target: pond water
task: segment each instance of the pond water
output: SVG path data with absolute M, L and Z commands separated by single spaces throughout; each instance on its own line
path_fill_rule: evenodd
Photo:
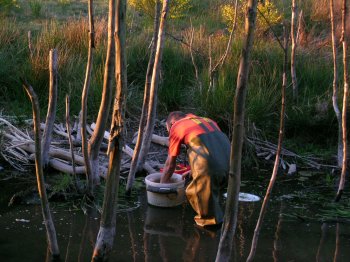
M 255 261 L 350 261 L 350 214 L 349 193 L 344 194 L 340 204 L 332 203 L 335 192 L 334 181 L 325 175 L 304 173 L 291 177 L 282 175 L 278 177 L 259 238 Z M 175 208 L 159 208 L 148 205 L 144 187 L 137 196 L 131 200 L 120 199 L 123 204 L 117 215 L 117 232 L 110 261 L 214 261 L 220 236 L 220 229 L 213 231 L 205 230 L 195 227 L 193 219 L 194 213 L 187 203 Z M 3 200 L 0 210 L 0 261 L 49 261 L 46 242 L 45 228 L 42 222 L 41 209 L 39 205 L 17 205 L 8 209 Z M 99 227 L 99 214 L 95 209 L 87 210 L 86 215 L 80 208 L 66 207 L 52 203 L 53 215 L 56 228 L 62 261 L 90 261 L 94 244 Z M 255 226 L 261 206 L 261 202 L 240 202 L 237 230 L 233 246 L 232 261 L 245 261 L 248 255 Z M 268 184 L 269 174 L 254 175 L 254 179 L 243 179 L 241 191 L 262 196 Z M 3 193 L 7 181 L 0 181 L 0 188 Z

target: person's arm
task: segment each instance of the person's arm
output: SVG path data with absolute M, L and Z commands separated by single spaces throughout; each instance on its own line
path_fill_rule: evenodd
M 175 170 L 176 166 L 176 156 L 172 156 L 168 155 L 168 157 L 165 163 L 164 170 L 161 178 L 160 183 L 169 183 L 170 181 L 170 179 Z

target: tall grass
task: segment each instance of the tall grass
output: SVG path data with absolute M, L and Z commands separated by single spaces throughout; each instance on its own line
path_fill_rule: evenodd
M 32 14 L 35 18 L 39 18 L 41 15 L 42 5 L 41 1 L 37 0 L 30 0 L 29 3 L 29 4 Z
M 21 32 L 17 22 L 5 19 L 3 19 L 5 26 L 0 28 L 0 58 L 1 62 L 0 69 L 1 101 L 13 101 L 13 103 L 26 104 L 26 98 L 23 93 L 19 78 L 24 76 L 32 84 L 39 97 L 41 108 L 44 112 L 47 106 L 48 84 L 48 55 L 50 49 L 54 48 L 58 49 L 59 76 L 58 83 L 59 92 L 58 111 L 58 115 L 63 115 L 64 111 L 64 97 L 66 93 L 70 93 L 74 102 L 75 103 L 71 103 L 72 109 L 72 113 L 78 114 L 80 109 L 80 96 L 84 79 L 87 56 L 87 24 L 84 19 L 76 21 L 72 20 L 62 25 L 54 22 L 47 23 L 40 31 L 33 34 L 32 47 L 33 45 L 33 56 L 29 54 L 28 42 L 26 38 L 26 32 Z M 100 20 L 96 25 L 96 46 L 94 64 L 94 69 L 92 79 L 89 104 L 89 112 L 95 115 L 99 105 L 98 101 L 101 96 L 101 90 L 103 78 L 103 68 L 106 42 L 105 38 L 106 24 L 106 20 Z M 6 110 L 11 111 L 18 111 L 15 106 L 11 108 L 7 107 Z M 20 112 L 11 112 L 13 113 L 20 114 Z M 31 112 L 29 110 L 24 113 Z
M 203 90 L 198 89 L 188 46 L 189 40 L 188 24 L 174 21 L 167 27 L 167 32 L 181 41 L 168 37 L 165 47 L 160 80 L 158 112 L 160 117 L 165 117 L 168 112 L 174 110 L 184 110 L 208 116 L 218 121 L 220 126 L 229 133 L 233 114 L 233 105 L 241 46 L 240 36 L 236 36 L 226 61 L 218 73 L 218 86 L 208 93 L 209 69 L 208 40 L 212 34 L 212 58 L 215 63 L 222 55 L 226 47 L 228 36 L 226 30 L 219 30 L 224 25 L 219 18 L 219 4 L 207 1 L 194 1 L 189 14 L 197 14 L 192 21 L 195 28 L 194 54 Z M 33 30 L 32 44 L 34 51 L 31 57 L 28 48 L 27 32 L 22 28 L 29 28 L 17 20 L 2 17 L 0 31 L 0 106 L 10 113 L 19 115 L 31 113 L 30 104 L 22 89 L 19 78 L 25 76 L 38 94 L 42 111 L 46 111 L 48 88 L 48 56 L 50 48 L 57 48 L 59 55 L 59 88 L 58 117 L 64 116 L 64 98 L 66 93 L 71 94 L 71 113 L 77 115 L 80 109 L 80 99 L 84 78 L 87 56 L 87 22 L 84 18 L 68 20 L 64 22 L 45 22 Z M 330 138 L 336 125 L 331 103 L 332 66 L 326 50 L 316 51 L 298 49 L 297 58 L 297 73 L 299 81 L 299 100 L 297 104 L 291 100 L 290 88 L 287 89 L 286 130 L 287 137 L 300 136 L 308 132 L 310 140 L 316 131 L 321 138 Z M 267 137 L 276 138 L 280 107 L 282 76 L 282 51 L 273 39 L 267 37 L 262 40 L 256 39 L 251 59 L 249 84 L 246 108 L 246 119 L 264 132 Z M 128 115 L 138 116 L 141 108 L 146 70 L 149 57 L 149 46 L 152 35 L 152 22 L 136 14 L 128 19 L 133 19 L 133 29 L 128 31 L 127 40 L 128 79 L 129 91 L 127 95 Z M 94 119 L 100 103 L 105 58 L 107 29 L 106 21 L 99 16 L 95 23 L 96 41 L 91 88 L 88 102 L 89 116 Z M 207 7 L 213 8 L 215 12 L 207 14 Z

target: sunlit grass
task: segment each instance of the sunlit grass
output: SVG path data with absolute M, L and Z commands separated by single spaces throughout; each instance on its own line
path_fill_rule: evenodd
M 32 84 L 39 97 L 42 112 L 44 115 L 47 106 L 48 80 L 48 57 L 50 49 L 57 48 L 59 56 L 59 89 L 58 116 L 63 116 L 65 94 L 71 94 L 71 113 L 77 115 L 80 109 L 80 101 L 86 66 L 88 38 L 87 1 L 41 1 L 40 17 L 34 19 L 28 1 L 18 1 L 19 7 L 1 16 L 0 41 L 0 90 L 1 104 L 5 105 L 10 102 L 15 106 L 4 108 L 14 114 L 22 114 L 23 107 L 27 115 L 31 114 L 29 102 L 22 89 L 19 78 L 24 77 Z M 187 15 L 181 20 L 171 20 L 167 27 L 167 38 L 164 50 L 159 88 L 158 115 L 163 118 L 169 111 L 176 110 L 190 111 L 216 119 L 224 130 L 229 130 L 232 123 L 233 103 L 236 86 L 239 61 L 242 46 L 241 36 L 236 34 L 228 56 L 222 68 L 218 72 L 218 83 L 215 89 L 208 93 L 209 81 L 209 39 L 211 35 L 211 58 L 214 66 L 225 51 L 228 39 L 228 33 L 220 16 L 220 4 L 207 1 L 193 1 Z M 316 130 L 322 140 L 332 138 L 336 125 L 331 103 L 331 93 L 332 71 L 331 58 L 325 49 L 314 51 L 299 48 L 297 54 L 297 74 L 299 82 L 299 93 L 298 104 L 292 100 L 288 67 L 288 83 L 286 103 L 286 137 L 312 137 Z M 263 131 L 266 136 L 275 138 L 278 131 L 281 97 L 283 55 L 281 49 L 273 38 L 256 39 L 251 57 L 249 82 L 246 107 L 246 120 Z M 127 16 L 128 29 L 127 36 L 127 67 L 129 88 L 128 99 L 128 112 L 138 114 L 141 108 L 146 70 L 149 57 L 149 47 L 152 35 L 152 20 L 130 9 Z M 107 36 L 107 2 L 101 0 L 95 2 L 95 43 L 93 73 L 88 104 L 89 116 L 93 119 L 98 111 L 102 88 Z M 189 50 L 190 34 L 190 17 L 195 30 L 193 44 L 195 61 L 198 68 L 199 80 L 202 84 L 202 90 L 199 90 Z M 29 50 L 27 35 L 29 29 L 32 33 L 32 55 Z M 213 9 L 208 15 L 207 9 Z

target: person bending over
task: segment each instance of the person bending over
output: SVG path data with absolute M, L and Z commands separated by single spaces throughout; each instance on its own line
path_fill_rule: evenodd
M 180 153 L 181 143 L 187 146 L 187 153 L 192 175 L 192 180 L 186 188 L 186 195 L 190 204 L 197 214 L 194 219 L 197 225 L 204 226 L 216 225 L 222 223 L 223 219 L 223 212 L 219 204 L 220 190 L 226 183 L 229 170 L 230 148 L 230 143 L 227 137 L 213 120 L 204 117 L 200 117 L 190 113 L 186 114 L 180 111 L 175 111 L 170 113 L 167 119 L 166 124 L 169 135 L 169 146 L 168 155 L 160 182 L 163 183 L 169 183 L 170 179 L 176 168 L 176 158 Z

